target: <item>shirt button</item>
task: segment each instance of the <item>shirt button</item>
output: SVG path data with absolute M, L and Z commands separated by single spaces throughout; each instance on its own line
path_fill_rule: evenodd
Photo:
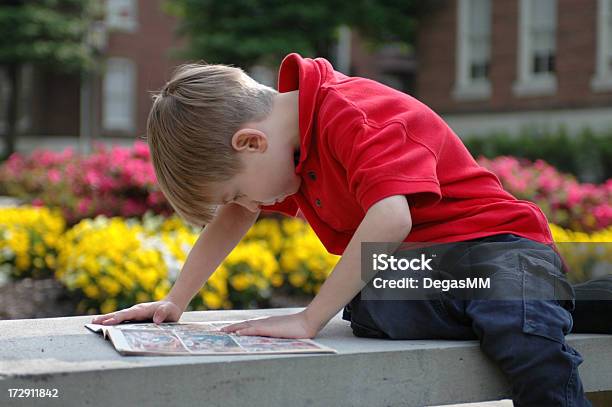
M 321 201 L 321 200 L 317 198 L 315 201 L 315 203 L 317 207 L 321 207 L 322 206 Z
M 310 171 L 309 173 L 308 171 L 308 175 L 312 181 L 316 180 L 316 173 L 314 171 Z

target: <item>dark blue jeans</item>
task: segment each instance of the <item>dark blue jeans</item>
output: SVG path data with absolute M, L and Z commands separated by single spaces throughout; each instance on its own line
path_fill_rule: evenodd
M 433 298 L 425 300 L 361 300 L 361 292 L 344 308 L 343 319 L 350 321 L 355 336 L 393 339 L 478 339 L 483 352 L 501 368 L 511 384 L 512 399 L 515 407 L 592 406 L 585 396 L 578 369 L 583 360 L 580 354 L 565 342 L 565 335 L 571 331 L 573 322 L 571 312 L 575 308 L 574 292 L 557 263 L 547 261 L 547 256 L 557 256 L 553 249 L 540 243 L 511 234 L 502 234 L 475 240 L 468 253 L 450 254 L 444 261 L 449 262 L 449 268 L 459 273 L 463 270 L 486 269 L 491 271 L 492 286 L 502 287 L 513 299 L 458 299 L 441 290 Z M 554 289 L 540 278 L 543 271 L 550 274 L 571 293 L 571 299 L 539 299 L 536 290 Z

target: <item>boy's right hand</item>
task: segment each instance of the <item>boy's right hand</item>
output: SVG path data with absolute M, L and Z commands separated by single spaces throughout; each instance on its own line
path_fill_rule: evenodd
M 177 322 L 180 318 L 183 312 L 176 304 L 168 300 L 160 300 L 162 301 L 149 302 L 137 304 L 129 308 L 114 312 L 94 317 L 91 323 L 107 325 L 114 325 L 126 320 L 130 320 L 134 321 L 152 319 L 155 324 L 166 321 L 171 322 Z

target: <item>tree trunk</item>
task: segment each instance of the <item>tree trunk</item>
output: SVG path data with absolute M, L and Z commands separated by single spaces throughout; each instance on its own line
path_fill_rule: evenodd
M 10 90 L 8 98 L 7 127 L 7 131 L 5 135 L 5 148 L 2 155 L 4 159 L 11 155 L 15 150 L 15 146 L 17 135 L 17 130 L 18 110 L 20 94 L 20 64 L 14 63 L 8 65 L 8 75 Z

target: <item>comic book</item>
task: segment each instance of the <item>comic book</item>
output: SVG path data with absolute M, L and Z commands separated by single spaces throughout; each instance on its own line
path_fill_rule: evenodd
M 338 353 L 334 349 L 321 345 L 310 339 L 289 339 L 259 336 L 238 335 L 219 331 L 224 326 L 242 321 L 210 321 L 208 322 L 168 323 L 124 323 L 115 325 L 85 324 L 85 327 L 95 333 L 102 334 L 104 338 L 110 340 L 116 350 L 123 355 L 222 355 L 267 354 L 306 353 Z

